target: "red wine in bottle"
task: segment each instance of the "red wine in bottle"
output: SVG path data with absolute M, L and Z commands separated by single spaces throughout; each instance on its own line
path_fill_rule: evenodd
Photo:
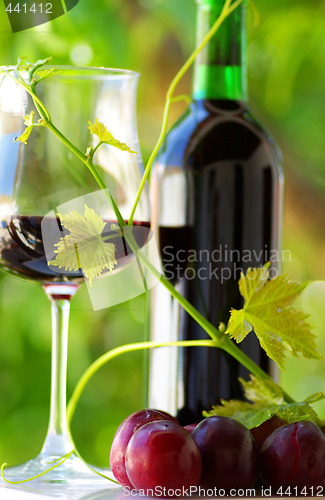
M 189 302 L 215 326 L 222 322 L 227 323 L 230 309 L 243 307 L 238 287 L 240 273 L 250 267 L 260 267 L 270 260 L 273 272 L 279 271 L 283 175 L 278 151 L 272 140 L 251 114 L 247 100 L 245 53 L 245 7 L 241 6 L 233 12 L 197 59 L 194 72 L 192 104 L 167 135 L 152 172 L 151 183 L 152 207 L 152 227 L 158 241 L 165 276 Z M 175 414 L 183 425 L 202 420 L 202 410 L 208 410 L 222 398 L 243 398 L 238 376 L 247 378 L 248 374 L 238 362 L 219 349 L 203 347 L 163 348 L 154 350 L 150 355 L 149 384 L 149 405 Z M 158 341 L 189 340 L 209 338 L 205 332 L 159 283 L 153 291 L 151 314 L 151 340 Z M 220 0 L 198 0 L 198 39 L 202 40 L 220 12 L 224 2 Z M 265 370 L 270 371 L 268 359 L 254 334 L 250 334 L 240 345 L 241 349 Z

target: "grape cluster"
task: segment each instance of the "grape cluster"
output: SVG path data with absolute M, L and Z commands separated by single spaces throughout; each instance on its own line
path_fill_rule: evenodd
M 325 434 L 318 426 L 308 421 L 302 421 L 289 424 L 275 416 L 251 431 L 232 418 L 217 416 L 208 417 L 198 424 L 192 424 L 183 428 L 175 418 L 164 412 L 157 410 L 145 409 L 137 412 L 125 419 L 118 429 L 111 448 L 110 461 L 112 472 L 121 485 L 138 490 L 153 491 L 158 487 L 164 487 L 169 491 L 181 488 L 199 487 L 205 489 L 221 489 L 225 491 L 265 486 L 275 488 L 275 492 L 280 488 L 325 488 Z

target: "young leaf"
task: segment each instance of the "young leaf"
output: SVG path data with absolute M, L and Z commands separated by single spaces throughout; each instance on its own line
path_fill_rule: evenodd
M 319 393 L 311 396 L 302 402 L 285 403 L 283 393 L 280 387 L 273 380 L 261 379 L 251 375 L 251 380 L 247 382 L 242 379 L 240 381 L 243 387 L 245 396 L 248 401 L 232 400 L 226 401 L 222 399 L 220 405 L 213 406 L 211 410 L 203 412 L 204 417 L 215 415 L 219 415 L 234 418 L 250 429 L 259 426 L 265 421 L 276 415 L 289 423 L 301 420 L 309 420 L 319 425 L 319 420 L 315 411 L 309 405 L 309 403 L 317 401 L 325 397 L 324 393 Z
M 49 261 L 49 265 L 56 266 L 67 271 L 77 271 L 81 268 L 91 287 L 93 280 L 100 276 L 104 268 L 112 271 L 117 264 L 115 257 L 115 245 L 112 243 L 106 243 L 102 237 L 102 232 L 106 224 L 98 214 L 92 209 L 85 205 L 85 209 L 84 216 L 75 211 L 65 215 L 59 215 L 63 227 L 69 231 L 57 244 L 56 256 L 54 260 Z
M 31 111 L 30 114 L 25 116 L 24 124 L 27 126 L 31 126 L 33 125 L 34 113 L 35 115 L 34 111 Z
M 136 151 L 132 151 L 127 145 L 114 138 L 112 133 L 108 130 L 106 126 L 96 118 L 94 125 L 89 120 L 89 128 L 90 132 L 97 136 L 101 142 L 115 147 L 123 151 L 127 151 L 131 153 L 136 153 Z
M 269 280 L 269 263 L 261 268 L 251 268 L 247 271 L 246 276 L 242 273 L 239 284 L 240 291 L 245 300 L 244 306 L 241 310 L 232 309 L 226 332 L 239 343 L 253 330 L 269 357 L 275 361 L 280 367 L 284 366 L 285 353 L 288 349 L 295 356 L 301 356 L 308 358 L 322 359 L 317 351 L 315 343 L 315 338 L 307 321 L 307 316 L 301 311 L 296 309 L 291 305 L 307 285 L 307 283 L 299 284 L 289 281 L 285 273 Z
M 37 75 L 39 78 L 37 81 L 37 83 L 45 79 L 51 78 L 59 74 L 60 72 L 59 70 L 55 70 L 55 68 L 53 68 L 49 69 L 41 70 L 37 71 Z
M 304 403 L 308 403 L 308 404 L 317 402 L 325 398 L 325 394 L 321 392 L 314 394 L 308 397 L 304 400 Z
M 28 126 L 20 136 L 14 139 L 14 142 L 18 142 L 18 141 L 22 143 L 27 144 L 27 141 L 31 133 L 33 127 L 32 126 Z
M 18 62 L 16 67 L 17 71 L 22 69 L 28 71 L 34 71 L 44 65 L 47 64 L 51 61 L 52 57 L 52 56 L 47 57 L 49 58 L 41 59 L 39 60 L 34 63 L 29 62 L 27 57 L 22 57 L 18 58 Z
M 279 405 L 284 403 L 284 397 L 283 392 L 280 386 L 270 379 L 261 379 L 252 375 L 250 381 L 246 381 L 241 378 L 239 380 L 244 390 L 245 397 L 250 401 L 261 404 L 261 405 L 266 404 L 275 404 Z
M 23 133 L 17 138 L 15 138 L 14 142 L 21 142 L 27 145 L 27 141 L 30 135 L 33 128 L 36 124 L 33 123 L 34 115 L 34 111 L 31 111 L 30 114 L 25 116 L 24 124 L 27 126 Z

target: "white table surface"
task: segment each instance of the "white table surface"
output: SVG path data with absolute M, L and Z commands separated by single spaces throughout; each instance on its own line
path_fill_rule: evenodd
M 0 479 L 0 500 L 53 500 L 57 499 L 64 500 L 127 500 L 127 497 L 124 495 L 121 487 L 109 484 L 107 487 L 107 482 L 101 486 L 99 485 L 95 488 L 90 488 L 86 485 L 82 486 L 75 485 L 71 486 L 51 484 L 41 485 L 32 482 L 22 485 L 16 485 L 6 484 Z
M 67 500 L 112 500 L 143 499 L 143 496 L 125 496 L 121 487 L 108 486 L 98 489 L 90 489 L 86 487 L 81 487 L 75 486 L 67 488 L 66 485 L 47 485 L 39 486 L 35 483 L 30 485 L 5 485 L 0 479 L 0 500 L 52 500 L 56 499 Z M 255 498 L 266 498 L 269 500 L 278 500 L 282 497 L 260 497 L 256 496 Z M 191 500 L 203 500 L 205 497 L 191 497 Z M 306 500 L 315 500 L 315 497 L 302 497 Z M 248 500 L 255 497 L 240 497 L 241 499 L 246 498 Z M 293 499 L 297 497 L 284 497 Z M 208 497 L 212 500 L 214 498 Z

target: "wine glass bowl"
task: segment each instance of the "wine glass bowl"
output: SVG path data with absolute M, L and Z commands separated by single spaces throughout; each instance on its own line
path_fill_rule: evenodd
M 116 212 L 110 199 L 111 195 L 126 222 L 130 215 L 143 172 L 136 125 L 136 97 L 138 74 L 125 70 L 61 66 L 56 68 L 44 67 L 56 74 L 37 83 L 37 95 L 48 111 L 46 118 L 53 128 L 44 126 L 44 117 L 39 114 L 40 104 L 29 93 L 22 83 L 27 74 L 20 72 L 22 80 L 18 82 L 9 75 L 5 76 L 0 87 L 0 264 L 3 269 L 17 276 L 40 282 L 51 301 L 53 330 L 50 420 L 46 438 L 39 456 L 19 466 L 5 469 L 4 474 L 11 480 L 20 481 L 41 474 L 54 465 L 58 459 L 71 452 L 74 446 L 69 433 L 66 417 L 66 372 L 68 324 L 70 300 L 84 279 L 84 270 L 56 267 L 50 264 L 44 245 L 45 238 L 52 242 L 52 255 L 63 233 L 60 218 L 62 207 L 68 206 L 82 217 L 86 208 L 102 220 L 108 234 L 117 224 Z M 90 471 L 74 453 L 58 467 L 37 479 L 41 482 L 58 482 L 84 481 L 88 484 L 103 480 Z M 93 164 L 108 191 L 100 190 L 98 183 L 82 160 L 100 140 L 89 129 L 89 122 L 94 124 L 96 120 L 105 125 L 115 138 L 124 143 L 134 152 L 122 151 L 108 144 L 102 144 L 93 157 Z M 149 227 L 149 202 L 145 191 L 135 211 L 135 226 Z M 122 250 L 116 253 L 117 269 L 128 263 L 128 259 L 123 259 Z M 17 140 L 31 123 L 36 124 L 25 141 Z M 11 67 L 11 75 L 18 77 L 17 71 Z M 126 248 L 121 237 L 119 244 Z

